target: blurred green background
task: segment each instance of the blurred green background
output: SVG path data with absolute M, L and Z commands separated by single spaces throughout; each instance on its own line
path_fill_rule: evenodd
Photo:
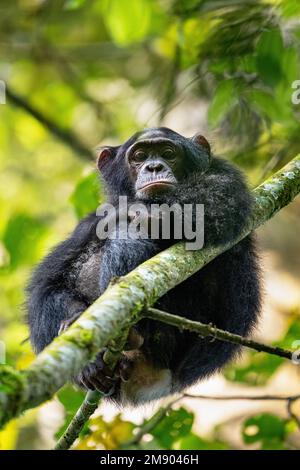
M 0 0 L 0 78 L 6 85 L 6 104 L 0 104 L 0 336 L 6 345 L 6 361 L 18 368 L 26 367 L 33 360 L 23 306 L 25 286 L 33 266 L 55 244 L 70 232 L 79 218 L 95 208 L 104 195 L 96 174 L 93 151 L 98 144 L 119 143 L 141 128 L 165 125 L 187 136 L 201 130 L 211 143 L 214 151 L 233 161 L 245 171 L 253 187 L 300 152 L 300 105 L 292 104 L 293 82 L 300 79 L 300 4 L 298 0 L 214 0 L 101 0 Z M 150 448 L 192 449 L 221 448 L 300 448 L 300 434 L 295 417 L 287 413 L 285 403 L 183 400 L 137 445 Z M 278 343 L 291 348 L 294 341 L 300 340 L 300 242 L 299 199 L 259 231 L 265 275 L 265 299 L 262 322 L 256 336 L 261 340 Z M 299 373 L 296 366 L 273 357 L 246 352 L 238 364 L 228 367 L 224 374 L 194 388 L 200 393 L 299 393 Z M 54 434 L 76 409 L 83 395 L 66 386 L 53 401 L 11 423 L 0 434 L 0 449 L 47 448 L 53 444 Z M 116 410 L 106 404 L 90 425 L 95 432 L 92 439 L 88 432 L 79 444 L 79 448 L 116 448 L 129 439 L 136 425 L 153 414 L 157 407 L 126 412 L 116 416 Z M 296 402 L 293 409 L 300 414 L 299 407 Z

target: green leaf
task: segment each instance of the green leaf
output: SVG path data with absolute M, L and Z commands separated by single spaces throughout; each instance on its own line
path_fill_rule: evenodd
M 176 444 L 176 450 L 226 450 L 229 448 L 227 444 L 217 441 L 208 441 L 201 438 L 195 434 L 191 433 L 191 434 L 179 440 Z
M 236 84 L 235 80 L 230 79 L 222 82 L 218 85 L 208 111 L 208 119 L 209 123 L 212 127 L 216 127 L 235 104 L 237 103 L 238 99 L 236 93 Z
M 284 121 L 285 115 L 283 112 L 283 108 L 276 100 L 273 94 L 265 91 L 261 89 L 253 89 L 246 92 L 249 99 L 261 114 L 273 121 L 280 122 Z
M 76 215 L 81 218 L 93 211 L 95 211 L 99 203 L 99 182 L 96 173 L 91 173 L 80 181 L 75 188 L 75 189 L 70 198 L 70 200 L 73 205 L 75 209 Z
M 41 242 L 43 237 L 47 231 L 47 226 L 43 221 L 28 214 L 21 213 L 13 216 L 9 221 L 6 227 L 3 237 L 3 242 L 9 254 L 11 267 L 15 267 L 22 264 L 31 264 L 37 260 L 39 256 L 39 242 Z
M 193 414 L 181 407 L 181 408 L 177 410 L 173 410 L 157 425 L 151 433 L 161 445 L 165 448 L 170 449 L 173 443 L 179 439 L 189 434 L 191 430 L 194 418 Z
M 284 439 L 287 434 L 287 421 L 282 419 L 275 415 L 268 413 L 262 413 L 247 419 L 244 423 L 242 433 L 243 439 L 246 444 L 252 444 L 260 441 L 262 449 L 284 449 Z
M 277 356 L 264 354 L 258 354 L 255 352 L 248 353 L 249 360 L 246 366 L 232 365 L 225 369 L 224 374 L 227 379 L 231 381 L 245 383 L 256 386 L 265 384 L 285 361 L 284 359 Z M 285 334 L 283 339 L 274 343 L 274 346 L 279 346 L 283 348 L 292 349 L 292 344 L 300 338 L 300 321 L 297 319 L 292 322 Z
M 257 70 L 260 76 L 264 83 L 272 87 L 278 84 L 282 77 L 281 62 L 281 57 L 284 51 L 284 47 L 282 38 L 280 30 L 278 29 L 271 31 L 267 31 L 262 34 L 258 42 L 256 52 L 256 60 Z
M 80 390 L 76 390 L 73 386 L 67 385 L 58 391 L 56 395 L 61 404 L 63 405 L 66 411 L 67 412 L 72 414 L 75 413 L 82 403 L 83 400 L 85 396 L 84 392 Z
M 275 356 L 258 354 L 256 353 L 249 353 L 249 363 L 245 366 L 230 366 L 225 369 L 224 374 L 227 379 L 234 382 L 238 382 L 245 383 L 256 386 L 259 385 L 264 385 L 268 380 L 277 370 L 283 363 L 285 359 Z
M 300 5 L 299 0 L 283 0 L 280 4 L 281 10 L 282 8 L 283 15 L 287 17 L 291 17 L 300 15 Z
M 66 0 L 66 1 L 64 5 L 64 10 L 75 10 L 79 8 L 85 4 L 86 2 L 86 0 Z
M 56 439 L 60 438 L 63 433 L 64 433 L 73 417 L 84 400 L 85 394 L 83 391 L 77 390 L 73 387 L 69 385 L 65 385 L 62 389 L 58 391 L 56 395 L 61 404 L 64 406 L 65 412 L 65 419 L 62 425 L 55 434 Z M 81 433 L 81 435 L 84 435 L 88 429 L 88 422 Z
M 298 79 L 299 73 L 299 59 L 296 47 L 289 47 L 284 50 L 280 59 L 281 61 L 281 67 L 285 77 L 285 82 L 286 80 L 285 87 L 288 83 L 287 91 L 290 96 L 290 85 L 294 80 Z
M 282 340 L 276 343 L 278 346 L 289 349 L 291 348 L 293 343 L 296 341 L 300 339 L 300 323 L 299 318 L 298 320 L 296 316 L 296 319 L 292 322 Z
M 144 0 L 130 0 L 130 2 L 123 0 L 102 0 L 103 20 L 112 37 L 115 42 L 121 45 L 126 45 L 143 39 L 151 30 L 152 12 L 152 1 Z
M 89 420 L 89 428 L 83 437 L 82 431 L 81 434 L 82 438 L 75 447 L 76 450 L 92 450 L 103 449 L 114 450 L 119 448 L 133 437 L 133 430 L 135 429 L 135 425 L 129 421 L 123 420 L 120 414 L 118 414 L 113 419 L 108 421 L 104 420 L 102 416 L 91 417 Z

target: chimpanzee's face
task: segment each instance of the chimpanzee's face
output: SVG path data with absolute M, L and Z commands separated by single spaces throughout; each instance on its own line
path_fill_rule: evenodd
M 125 156 L 131 177 L 135 187 L 136 196 L 139 198 L 146 198 L 172 190 L 182 177 L 184 173 L 183 161 L 184 157 L 183 151 L 178 143 L 157 132 L 147 131 L 139 136 L 139 137 L 128 149 Z
M 161 195 L 173 190 L 187 176 L 194 172 L 204 172 L 210 164 L 210 147 L 206 139 L 202 135 L 198 134 L 191 138 L 187 138 L 167 128 L 153 128 L 137 133 L 122 145 L 115 147 L 103 147 L 98 154 L 98 167 L 107 184 L 111 196 L 115 197 L 122 195 L 134 196 L 139 199 L 148 199 L 156 195 Z

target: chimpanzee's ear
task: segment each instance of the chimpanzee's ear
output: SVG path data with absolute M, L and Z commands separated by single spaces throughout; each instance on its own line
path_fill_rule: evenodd
M 110 160 L 113 159 L 116 153 L 116 148 L 114 147 L 110 147 L 106 146 L 108 147 L 99 147 L 97 150 L 97 166 L 100 171 L 101 171 L 102 167 Z
M 192 141 L 199 145 L 200 146 L 205 148 L 209 154 L 210 156 L 211 152 L 211 148 L 210 145 L 204 136 L 199 133 L 197 133 L 192 137 Z

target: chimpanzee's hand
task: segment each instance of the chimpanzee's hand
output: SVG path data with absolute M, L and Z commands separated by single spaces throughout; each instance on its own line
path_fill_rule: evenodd
M 125 356 L 121 355 L 117 365 L 113 371 L 105 364 L 103 357 L 106 350 L 102 350 L 96 357 L 94 361 L 86 365 L 84 368 L 75 379 L 75 383 L 87 390 L 96 390 L 108 396 L 112 395 L 118 383 L 121 381 L 125 382 L 129 380 L 130 374 L 133 366 L 132 361 L 128 360 Z
M 129 379 L 133 368 L 134 362 L 124 354 L 121 355 L 116 366 L 113 371 L 103 360 L 105 350 L 100 351 L 93 362 L 88 363 L 75 379 L 76 384 L 88 390 L 97 390 L 108 396 L 113 394 L 115 389 L 120 382 L 127 382 Z M 129 333 L 126 345 L 125 346 L 125 350 L 137 350 L 143 345 L 143 339 L 136 329 L 132 328 Z
M 83 312 L 82 311 L 78 311 L 70 317 L 61 322 L 60 327 L 58 333 L 58 335 L 60 335 L 64 332 L 80 317 Z

